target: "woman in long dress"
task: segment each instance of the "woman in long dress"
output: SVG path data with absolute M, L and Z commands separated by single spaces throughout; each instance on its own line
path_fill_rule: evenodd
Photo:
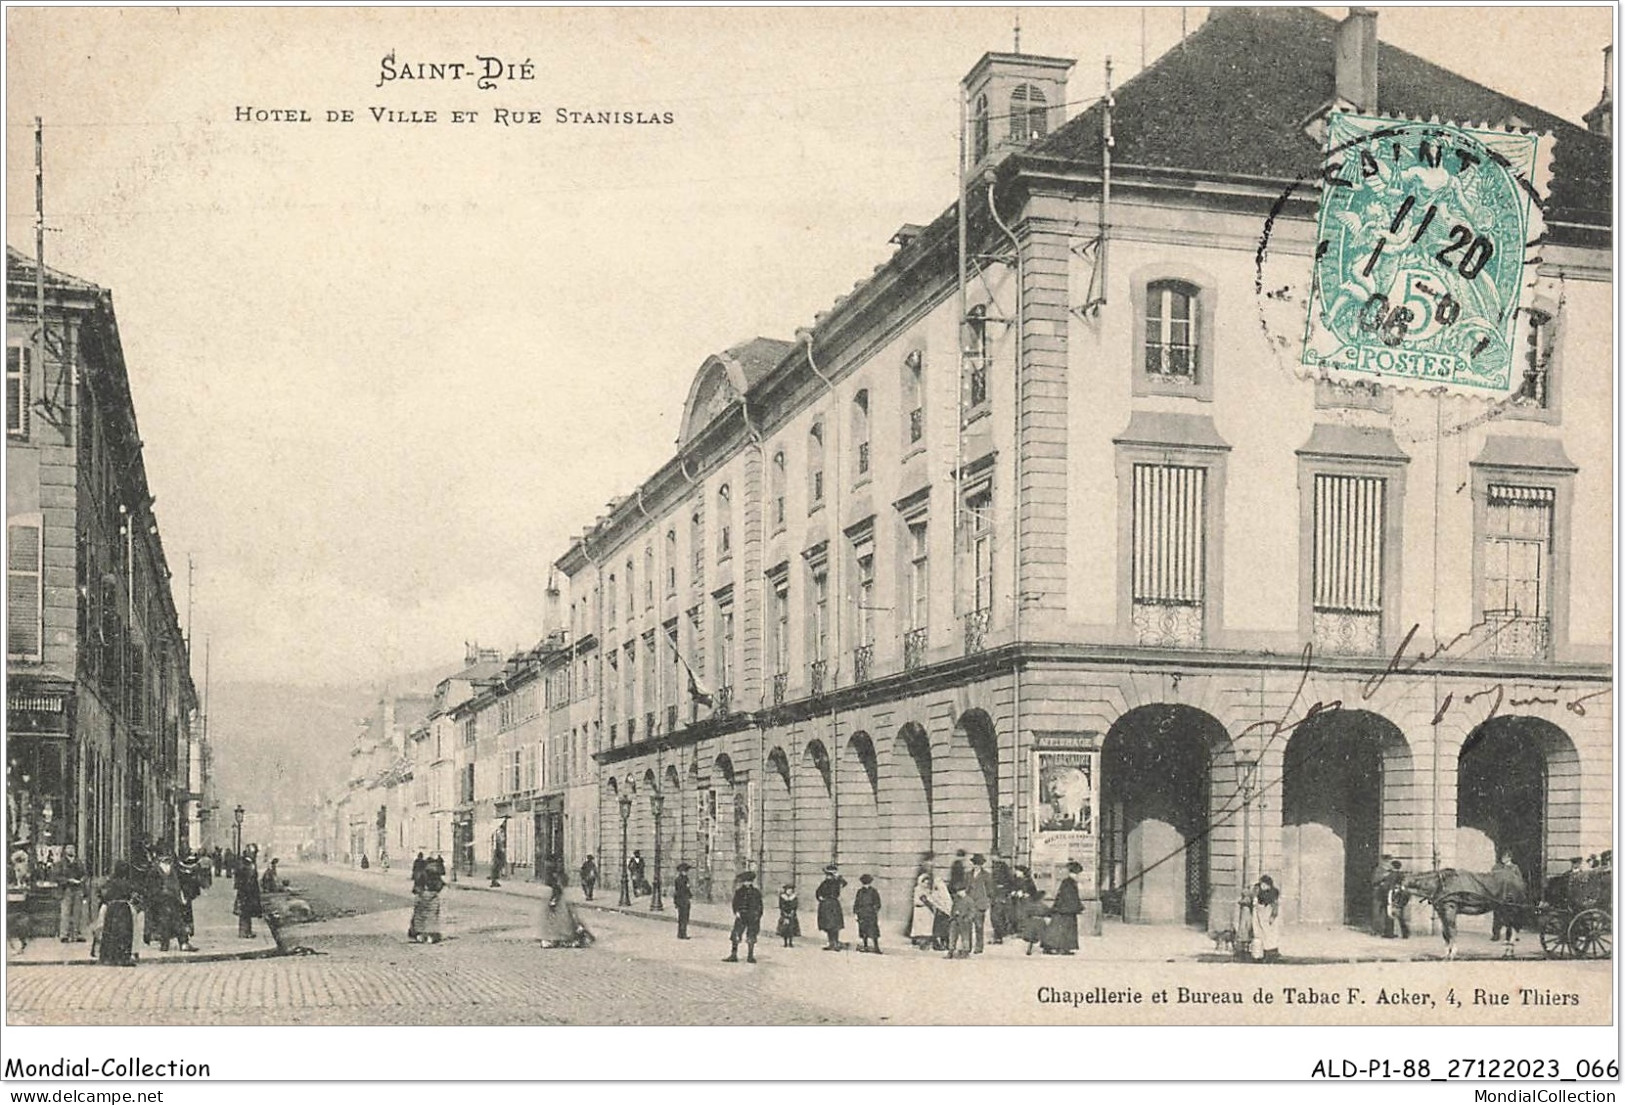
M 1083 911 L 1075 876 L 1082 870 L 1081 865 L 1074 861 L 1067 865 L 1068 874 L 1062 880 L 1057 887 L 1050 911 L 1050 918 L 1042 942 L 1044 954 L 1073 955 L 1078 947 L 1078 915 Z
M 423 943 L 438 943 L 442 938 L 440 897 L 444 887 L 444 863 L 437 857 L 426 862 L 414 880 L 414 904 L 408 932 L 408 940 Z
M 949 946 L 950 927 L 953 899 L 946 879 L 933 879 L 928 899 L 933 911 L 932 938 L 932 950 L 945 951 Z
M 101 904 L 91 930 L 97 959 L 102 965 L 136 966 L 136 957 L 133 946 L 135 930 L 135 910 L 132 902 L 133 892 L 128 863 L 120 861 L 115 864 L 113 873 L 101 889 Z
M 539 925 L 539 938 L 542 948 L 566 947 L 581 948 L 592 944 L 595 938 L 581 921 L 571 905 L 563 896 L 563 887 L 556 884 L 562 880 L 554 879 L 547 902 L 542 909 Z
M 1262 875 L 1255 889 L 1252 921 L 1254 930 L 1253 959 L 1272 963 L 1280 960 L 1279 939 L 1279 909 L 1280 893 L 1269 875 Z
M 928 871 L 920 871 L 914 884 L 908 936 L 918 949 L 929 949 L 934 943 L 935 909 L 931 902 L 932 878 Z

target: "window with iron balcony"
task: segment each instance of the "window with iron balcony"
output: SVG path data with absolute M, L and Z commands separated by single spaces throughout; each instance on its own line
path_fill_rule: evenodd
M 1137 330 L 1132 389 L 1135 396 L 1162 395 L 1185 397 L 1206 401 L 1213 399 L 1213 323 L 1216 295 L 1207 276 L 1182 270 L 1179 275 L 1169 273 L 1164 265 L 1131 276 L 1131 297 Z
M 1200 647 L 1204 640 L 1207 469 L 1201 467 L 1155 464 L 1133 465 L 1131 549 L 1131 617 L 1137 644 L 1167 647 Z
M 1491 483 L 1487 490 L 1482 557 L 1483 615 L 1489 637 L 1489 654 L 1499 658 L 1545 659 L 1551 654 L 1550 608 L 1551 604 L 1553 516 L 1557 492 L 1551 487 Z
M 1387 494 L 1386 480 L 1377 476 L 1319 473 L 1313 478 L 1312 627 L 1314 648 L 1323 655 L 1374 655 L 1383 651 L 1384 574 Z
M 991 351 L 985 305 L 976 305 L 969 309 L 964 326 L 965 383 L 967 416 L 978 414 L 989 401 L 988 376 Z

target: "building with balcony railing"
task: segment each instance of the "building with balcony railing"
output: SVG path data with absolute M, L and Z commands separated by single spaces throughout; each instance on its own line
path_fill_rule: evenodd
M 962 847 L 1031 862 L 1042 879 L 1075 859 L 1088 897 L 1125 920 L 1223 924 L 1239 891 L 1267 870 L 1286 887 L 1289 920 L 1368 923 L 1370 869 L 1385 852 L 1412 869 L 1489 866 L 1502 851 L 1536 883 L 1551 860 L 1608 846 L 1610 826 L 1611 623 L 1611 572 L 1610 141 L 1378 42 L 1370 11 L 1339 22 L 1307 9 L 1219 9 L 1180 48 L 1115 91 L 1109 201 L 1101 102 L 1066 120 L 1068 60 L 988 53 L 962 82 L 971 127 L 962 203 L 895 236 L 896 254 L 790 342 L 758 338 L 706 359 L 694 374 L 674 457 L 573 541 L 557 565 L 602 634 L 599 709 L 626 721 L 597 746 L 600 834 L 619 829 L 619 798 L 632 793 L 631 845 L 653 855 L 649 794 L 664 800 L 662 856 L 694 864 L 700 885 L 723 898 L 740 869 L 804 883 L 831 860 L 876 873 L 888 903 L 905 902 L 917 865 Z M 1349 386 L 1297 366 L 1315 248 L 1316 189 L 1327 110 L 1527 127 L 1555 144 L 1543 249 L 1510 349 L 1530 386 L 1500 403 L 1377 382 Z M 685 722 L 653 733 L 632 719 L 676 704 Z

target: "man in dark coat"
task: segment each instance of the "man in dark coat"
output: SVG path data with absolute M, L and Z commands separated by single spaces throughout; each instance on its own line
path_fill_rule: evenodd
M 874 878 L 872 874 L 866 873 L 859 877 L 861 885 L 854 898 L 853 907 L 857 920 L 861 945 L 859 951 L 881 954 L 879 917 L 882 905 L 879 893 L 872 885 Z
M 627 872 L 633 895 L 642 896 L 648 892 L 645 877 L 645 862 L 641 854 L 640 850 L 634 849 L 627 861 Z
M 985 866 L 986 862 L 984 855 L 976 854 L 972 859 L 972 867 L 966 878 L 965 890 L 973 913 L 971 925 L 974 935 L 974 952 L 981 955 L 984 950 L 984 932 L 987 915 L 993 901 L 993 886 L 992 879 Z
M 581 866 L 579 871 L 585 899 L 591 901 L 594 897 L 595 886 L 598 880 L 598 868 L 594 856 L 589 854 Z
M 678 929 L 677 938 L 683 940 L 690 939 L 688 929 L 692 900 L 692 891 L 689 876 L 690 865 L 685 862 L 678 865 L 677 874 L 672 893 L 672 899 L 676 909 Z
M 424 868 L 428 862 L 423 851 L 420 849 L 412 865 L 411 872 L 414 889 L 417 886 Z
M 1010 864 L 996 853 L 992 858 L 990 866 L 993 888 L 993 900 L 990 916 L 993 944 L 1002 944 L 1004 937 L 1017 931 L 1013 904 L 1014 878 Z
M 1389 854 L 1383 854 L 1377 864 L 1370 879 L 1371 891 L 1371 931 L 1378 935 L 1391 935 L 1388 931 L 1387 889 L 1390 867 L 1393 857 Z
M 82 933 L 82 918 L 85 908 L 85 891 L 86 873 L 83 863 L 78 859 L 75 845 L 65 845 L 51 868 L 51 879 L 57 884 L 59 897 L 59 937 L 62 942 L 81 942 L 85 939 Z
M 832 864 L 824 869 L 825 878 L 814 893 L 817 903 L 817 922 L 819 929 L 826 934 L 827 940 L 825 950 L 841 951 L 839 935 L 844 925 L 844 915 L 840 900 L 841 893 L 847 883 L 840 877 L 836 865 Z
M 966 853 L 964 849 L 958 849 L 955 854 L 955 858 L 951 864 L 947 879 L 949 894 L 956 897 L 965 887 L 967 875 L 966 864 Z
M 733 896 L 732 906 L 734 921 L 730 936 L 731 950 L 724 962 L 738 963 L 737 949 L 742 936 L 747 944 L 747 962 L 755 964 L 754 949 L 759 934 L 764 905 L 761 894 L 754 884 L 755 874 L 747 870 L 738 877 L 739 884 Z
M 494 887 L 499 887 L 501 878 L 506 872 L 506 856 L 505 847 L 500 839 L 493 845 L 490 881 L 489 886 Z
M 168 951 L 172 940 L 184 949 L 189 948 L 190 931 L 186 923 L 186 916 L 188 903 L 173 856 L 166 854 L 159 859 L 149 877 L 148 903 L 149 925 L 159 942 L 161 951 Z
M 250 938 L 254 937 L 252 919 L 262 915 L 259 881 L 252 859 L 245 854 L 238 862 L 234 885 L 235 893 L 234 909 L 239 919 L 239 938 Z
M 1043 941 L 1044 954 L 1072 955 L 1078 947 L 1078 916 L 1083 910 L 1075 876 L 1082 871 L 1081 865 L 1074 861 L 1067 864 L 1068 873 L 1057 887 L 1050 911 L 1050 919 Z

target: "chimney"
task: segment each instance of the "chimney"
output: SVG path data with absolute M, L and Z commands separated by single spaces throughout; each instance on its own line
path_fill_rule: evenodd
M 1603 48 L 1604 71 L 1602 95 L 1597 105 L 1584 115 L 1583 119 L 1590 131 L 1606 138 L 1612 138 L 1612 45 Z
M 561 592 L 551 572 L 545 594 L 543 628 L 543 636 L 548 637 L 562 628 L 561 617 Z
M 1377 59 L 1378 55 L 1377 12 L 1370 8 L 1350 7 L 1348 16 L 1337 26 L 1335 40 L 1335 93 L 1337 98 L 1350 104 L 1361 113 L 1375 113 L 1377 109 Z

